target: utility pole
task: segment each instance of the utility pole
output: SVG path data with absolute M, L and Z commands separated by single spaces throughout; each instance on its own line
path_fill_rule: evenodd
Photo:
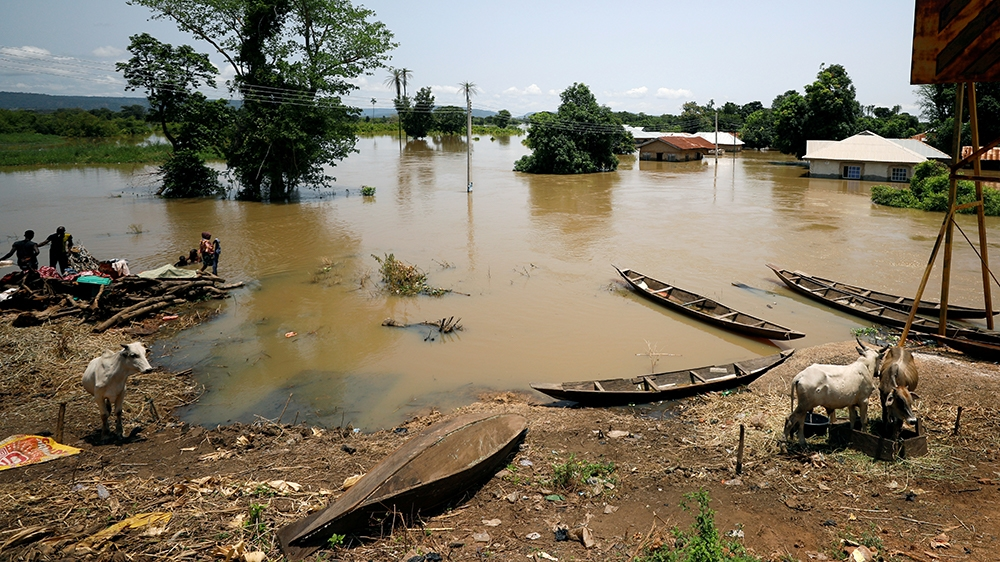
M 464 82 L 459 85 L 466 95 L 467 107 L 467 193 L 471 193 L 473 185 L 471 177 L 471 150 L 472 136 L 471 96 L 479 91 L 473 82 Z
M 717 164 L 718 160 L 719 147 L 718 142 L 718 109 L 715 112 L 715 161 Z

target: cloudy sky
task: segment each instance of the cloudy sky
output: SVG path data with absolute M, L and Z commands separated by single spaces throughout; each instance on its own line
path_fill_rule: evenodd
M 835 2 L 757 1 L 617 3 L 589 0 L 480 0 L 366 1 L 358 2 L 375 11 L 400 43 L 389 64 L 413 70 L 412 86 L 431 86 L 438 104 L 465 105 L 457 90 L 460 82 L 471 81 L 480 88 L 473 107 L 486 110 L 508 109 L 515 115 L 558 108 L 560 92 L 577 81 L 588 85 L 600 103 L 613 109 L 652 114 L 677 114 L 685 101 L 745 104 L 757 100 L 769 106 L 774 97 L 792 88 L 802 93 L 823 64 L 841 64 L 848 70 L 862 105 L 899 106 L 916 115 L 914 88 L 909 83 L 914 6 L 912 0 L 846 1 Z M 0 21 L 0 90 L 67 95 L 138 95 L 124 92 L 124 80 L 114 70 L 114 62 L 129 58 L 126 49 L 131 34 L 147 32 L 166 43 L 191 44 L 210 55 L 224 79 L 232 75 L 221 57 L 165 21 L 150 21 L 150 11 L 119 0 L 5 0 Z M 386 70 L 358 79 L 359 89 L 345 101 L 359 107 L 391 108 L 394 93 L 384 86 Z M 224 88 L 209 96 L 229 97 Z

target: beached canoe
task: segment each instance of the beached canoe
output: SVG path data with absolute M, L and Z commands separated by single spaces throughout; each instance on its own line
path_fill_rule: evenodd
M 415 515 L 459 498 L 461 493 L 491 477 L 522 440 L 527 430 L 527 419 L 517 414 L 468 414 L 430 426 L 415 436 L 373 468 L 353 486 L 326 508 L 278 530 L 277 534 L 282 551 L 290 561 L 301 559 L 323 546 L 333 534 L 350 534 L 366 527 L 373 515 L 392 513 Z
M 811 280 L 817 283 L 829 286 L 835 289 L 855 294 L 894 309 L 909 313 L 914 302 L 913 298 L 900 296 L 815 276 L 796 270 L 794 274 Z M 974 308 L 948 303 L 948 319 L 986 318 L 989 313 L 983 308 Z M 940 303 L 921 299 L 917 312 L 923 315 L 940 318 Z
M 1000 361 L 1000 338 L 993 340 L 985 340 L 981 338 L 981 334 L 975 333 L 955 333 L 948 336 L 943 336 L 936 334 L 927 334 L 927 336 L 933 339 L 940 345 L 945 345 L 961 352 L 967 356 L 983 360 L 995 362 Z
M 629 269 L 621 269 L 613 266 L 629 285 L 642 295 L 657 303 L 710 324 L 748 336 L 779 340 L 789 340 L 804 337 L 805 334 L 734 309 L 706 297 L 671 285 Z
M 739 362 L 625 378 L 557 383 L 530 383 L 532 388 L 554 398 L 573 401 L 588 406 L 607 406 L 643 403 L 684 398 L 702 393 L 727 390 L 748 384 L 783 362 L 794 353 L 794 348 L 773 355 L 745 360 Z
M 805 296 L 831 307 L 868 320 L 872 322 L 900 329 L 905 328 L 909 313 L 894 309 L 864 297 L 825 285 L 799 273 L 786 270 L 772 264 L 766 265 L 791 289 Z M 962 337 L 976 341 L 1000 346 L 1000 332 L 949 322 L 946 325 L 946 335 L 950 337 Z M 912 331 L 927 334 L 935 334 L 939 332 L 939 320 L 916 315 L 910 327 Z

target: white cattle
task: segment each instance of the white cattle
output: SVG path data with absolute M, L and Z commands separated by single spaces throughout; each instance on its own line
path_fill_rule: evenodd
M 797 429 L 799 444 L 805 446 L 804 428 L 806 415 L 818 406 L 825 408 L 830 418 L 831 423 L 835 421 L 836 409 L 847 407 L 852 427 L 855 427 L 859 419 L 862 428 L 867 420 L 868 399 L 875 387 L 874 377 L 880 353 L 875 350 L 865 348 L 858 339 L 859 347 L 856 348 L 860 356 L 856 361 L 848 365 L 813 364 L 796 375 L 791 384 L 791 397 L 792 411 L 785 422 L 784 435 L 786 441 L 790 440 L 792 432 Z M 799 403 L 796 408 L 796 397 Z
M 122 411 L 123 401 L 126 390 L 126 380 L 129 375 L 140 372 L 147 373 L 153 370 L 146 357 L 146 349 L 142 343 L 135 342 L 128 344 L 123 344 L 120 352 L 107 351 L 91 360 L 83 375 L 82 384 L 87 391 L 93 395 L 101 411 L 102 425 L 102 437 L 109 433 L 109 417 L 112 405 L 116 416 L 116 435 L 120 438 L 123 432 L 122 421 Z

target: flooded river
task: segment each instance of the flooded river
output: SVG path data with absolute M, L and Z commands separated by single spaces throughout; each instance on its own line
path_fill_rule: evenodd
M 402 147 L 393 137 L 360 138 L 358 152 L 335 168 L 336 187 L 322 192 L 304 191 L 301 201 L 290 204 L 259 204 L 222 200 L 161 200 L 152 195 L 154 181 L 146 167 L 77 167 L 0 171 L 0 241 L 7 247 L 30 227 L 42 238 L 61 224 L 96 256 L 127 258 L 134 272 L 170 263 L 195 245 L 204 229 L 223 242 L 219 275 L 248 285 L 220 304 L 219 317 L 156 347 L 154 362 L 176 371 L 190 366 L 209 391 L 183 415 L 188 421 L 210 425 L 284 415 L 283 419 L 374 429 L 389 426 L 430 407 L 445 410 L 471 401 L 485 390 L 530 391 L 528 383 L 628 376 L 732 361 L 777 352 L 775 344 L 734 335 L 674 314 L 624 289 L 611 264 L 631 268 L 808 334 L 804 339 L 776 344 L 783 348 L 846 340 L 863 322 L 792 295 L 763 264 L 767 262 L 901 294 L 915 293 L 943 215 L 878 207 L 869 202 L 870 183 L 809 178 L 779 153 L 748 153 L 691 163 L 642 162 L 626 157 L 618 172 L 583 176 L 535 176 L 511 172 L 515 160 L 527 152 L 518 139 L 480 139 L 472 144 L 473 193 L 466 194 L 466 144 L 460 139 L 410 141 Z M 390 254 L 425 271 L 430 285 L 455 291 L 442 297 L 393 297 L 380 294 L 377 257 Z M 957 232 L 952 303 L 982 306 L 977 257 Z M 382 327 L 385 318 L 411 323 L 458 317 L 464 330 L 443 336 L 427 329 Z M 975 217 L 961 216 L 958 223 L 975 240 Z M 938 298 L 941 266 L 933 274 L 928 295 Z M 359 196 L 363 184 L 377 188 L 373 199 Z

